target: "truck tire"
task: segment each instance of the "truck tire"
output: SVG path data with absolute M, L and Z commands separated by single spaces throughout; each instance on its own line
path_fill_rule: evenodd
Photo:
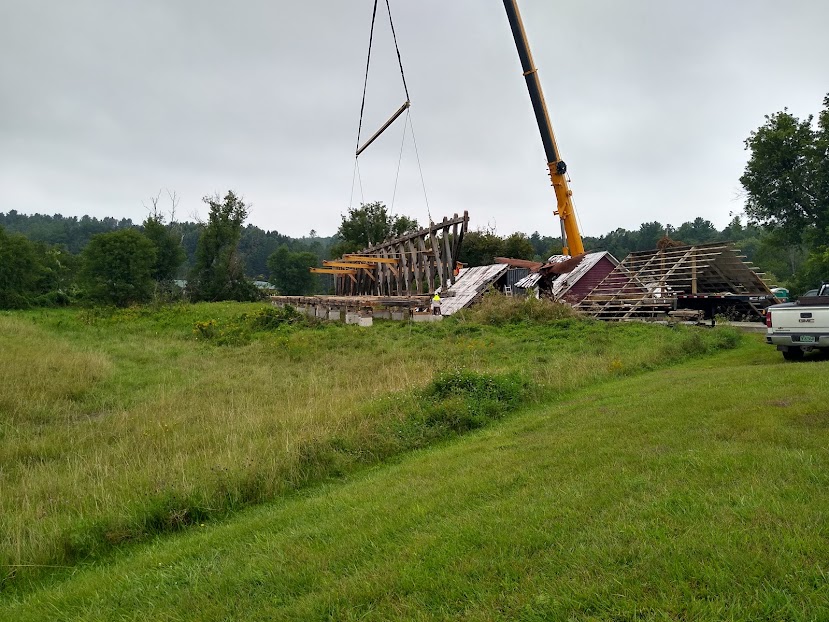
M 802 349 L 798 348 L 791 348 L 782 351 L 783 358 L 788 361 L 798 361 L 803 359 L 804 353 Z

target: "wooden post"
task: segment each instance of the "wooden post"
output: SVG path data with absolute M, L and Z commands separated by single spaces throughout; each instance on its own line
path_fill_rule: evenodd
M 450 248 L 448 230 L 448 226 L 443 233 L 443 243 L 445 255 L 446 269 L 445 273 L 446 277 L 446 282 L 442 285 L 447 288 L 450 284 L 454 284 L 454 274 L 453 255 Z
M 405 250 L 404 243 L 400 242 L 397 246 L 398 253 L 401 259 L 401 265 L 403 281 L 401 284 L 401 290 L 398 295 L 405 293 L 405 295 L 411 295 L 409 272 L 410 271 L 408 259 Z
M 691 257 L 691 294 L 696 295 L 698 290 L 697 289 L 697 262 L 696 249 L 693 249 Z
M 432 256 L 427 253 L 423 236 L 418 237 L 418 246 L 420 253 L 426 276 L 426 280 L 428 285 L 428 290 L 430 294 L 435 291 L 434 280 L 434 262 Z
M 422 273 L 421 266 L 421 262 L 412 240 L 410 238 L 407 242 L 408 251 L 409 251 L 414 272 L 414 281 L 417 295 L 418 294 L 422 293 L 422 281 L 421 277 Z
M 441 257 L 440 246 L 439 242 L 436 238 L 436 235 L 433 228 L 432 234 L 430 236 L 431 243 L 438 275 L 438 279 L 440 283 L 439 287 L 442 287 L 445 282 L 443 267 L 443 263 Z

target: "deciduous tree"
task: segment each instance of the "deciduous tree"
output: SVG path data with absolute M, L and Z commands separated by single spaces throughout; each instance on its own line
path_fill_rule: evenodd
M 400 236 L 409 231 L 417 230 L 418 226 L 417 221 L 406 216 L 389 214 L 386 206 L 381 202 L 363 204 L 358 208 L 350 208 L 347 215 L 342 215 L 342 221 L 336 235 L 341 241 L 331 249 L 331 256 L 339 256 L 345 253 L 352 252 L 378 244 L 386 239 Z
M 746 192 L 746 212 L 751 222 L 759 224 L 781 241 L 790 258 L 806 252 L 805 260 L 798 263 L 796 272 L 792 280 L 796 291 L 816 286 L 820 280 L 828 278 L 829 264 L 829 95 L 826 95 L 815 126 L 813 115 L 801 120 L 785 110 L 766 117 L 766 122 L 749 136 L 745 144 L 751 154 L 744 173 L 740 180 Z
M 804 234 L 816 234 L 818 243 L 825 243 L 826 227 L 829 222 L 829 196 L 825 192 L 827 161 L 827 148 L 821 144 L 827 140 L 827 111 L 821 114 L 821 126 L 818 131 L 813 128 L 813 119 L 811 115 L 804 120 L 799 119 L 785 110 L 766 117 L 766 123 L 751 133 L 745 144 L 751 155 L 740 180 L 746 192 L 746 213 L 752 221 L 772 231 L 779 231 L 790 244 L 799 244 L 805 241 Z M 823 103 L 829 108 L 829 96 Z
M 0 308 L 11 309 L 28 307 L 31 303 L 31 297 L 35 292 L 42 267 L 35 252 L 34 244 L 20 234 L 7 234 L 0 226 Z
M 489 265 L 493 263 L 495 256 L 501 256 L 505 255 L 504 240 L 493 232 L 489 231 L 474 231 L 466 234 L 463 240 L 460 253 L 460 261 L 471 266 Z
M 97 303 L 124 306 L 144 302 L 150 299 L 153 289 L 153 280 L 152 273 L 156 258 L 156 249 L 152 242 L 145 236 L 135 229 L 125 229 L 114 232 L 94 235 L 82 253 L 83 265 L 80 276 L 87 300 Z
M 292 252 L 284 245 L 278 248 L 268 259 L 268 267 L 270 271 L 270 281 L 281 295 L 305 295 L 311 293 L 317 283 L 317 277 L 310 272 L 310 268 L 318 265 L 319 259 L 313 252 Z
M 535 255 L 535 250 L 532 243 L 526 234 L 520 232 L 516 232 L 507 237 L 504 241 L 504 245 L 503 252 L 505 257 L 520 259 L 532 260 Z
M 224 300 L 254 300 L 260 297 L 259 292 L 251 282 L 245 279 L 242 261 L 239 256 L 238 249 L 243 224 L 248 214 L 246 205 L 234 192 L 229 191 L 222 200 L 218 195 L 202 199 L 209 207 L 208 223 L 204 225 L 198 242 L 195 265 L 188 286 L 193 300 L 215 301 Z
M 164 217 L 156 213 L 149 216 L 143 223 L 144 234 L 153 244 L 156 250 L 156 257 L 152 272 L 153 279 L 160 283 L 172 281 L 175 277 L 178 269 L 186 258 L 186 254 L 180 243 L 180 239 L 164 222 Z

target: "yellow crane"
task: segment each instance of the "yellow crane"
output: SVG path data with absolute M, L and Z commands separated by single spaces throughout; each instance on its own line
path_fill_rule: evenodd
M 557 200 L 557 207 L 555 214 L 559 216 L 561 222 L 563 243 L 563 255 L 579 255 L 584 253 L 582 238 L 580 233 L 572 200 L 572 192 L 566 177 L 567 166 L 560 156 L 553 131 L 540 83 L 516 0 L 503 0 L 516 45 L 547 158 L 550 176 Z

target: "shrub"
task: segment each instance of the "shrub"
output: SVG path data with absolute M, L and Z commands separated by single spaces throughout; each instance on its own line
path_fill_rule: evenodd
M 576 317 L 576 313 L 569 305 L 544 299 L 513 297 L 506 296 L 496 291 L 492 290 L 485 294 L 480 302 L 474 306 L 461 312 L 460 319 L 482 324 L 497 326 L 507 324 L 522 323 L 546 323 L 559 320 Z
M 306 317 L 298 312 L 291 304 L 280 308 L 271 306 L 263 308 L 248 317 L 251 328 L 258 330 L 272 330 L 285 325 L 301 323 Z
M 311 323 L 309 318 L 299 313 L 294 307 L 288 305 L 281 308 L 269 306 L 260 309 L 250 314 L 244 313 L 233 319 L 221 321 L 215 319 L 196 321 L 193 325 L 193 333 L 197 339 L 208 341 L 216 345 L 232 346 L 245 345 L 251 342 L 255 331 L 270 331 L 277 330 L 283 327 L 299 324 L 305 325 Z
M 441 426 L 458 433 L 479 428 L 519 407 L 527 394 L 527 381 L 515 373 L 504 375 L 483 374 L 467 370 L 455 370 L 438 374 L 422 392 L 423 407 L 426 425 Z

